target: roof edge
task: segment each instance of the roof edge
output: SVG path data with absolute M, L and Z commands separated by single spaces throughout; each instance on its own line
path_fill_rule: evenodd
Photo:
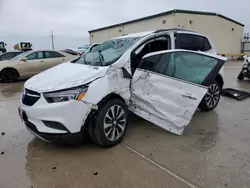
M 199 11 L 187 10 L 178 9 L 175 9 L 168 11 L 152 15 L 136 19 L 124 22 L 117 24 L 110 25 L 108 26 L 95 29 L 87 31 L 89 32 L 89 33 L 106 29 L 111 28 L 118 26 L 123 25 L 140 21 L 145 20 L 151 18 L 153 18 L 164 15 L 168 15 L 174 13 L 185 13 L 194 14 L 207 15 L 211 15 L 218 16 L 234 23 L 244 27 L 245 25 L 237 21 L 227 17 L 223 15 L 212 12 Z

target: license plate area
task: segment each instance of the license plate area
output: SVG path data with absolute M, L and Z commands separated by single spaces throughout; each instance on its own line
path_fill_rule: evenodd
M 25 112 L 22 108 L 19 107 L 18 110 L 18 112 L 22 121 L 28 121 L 28 118 Z

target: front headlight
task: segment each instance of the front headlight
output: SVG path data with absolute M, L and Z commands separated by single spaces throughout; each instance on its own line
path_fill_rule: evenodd
M 71 100 L 75 100 L 80 101 L 85 95 L 87 91 L 87 87 L 80 88 L 80 87 L 78 88 L 67 90 L 55 92 L 45 93 L 43 95 L 47 101 L 48 103 L 63 102 Z

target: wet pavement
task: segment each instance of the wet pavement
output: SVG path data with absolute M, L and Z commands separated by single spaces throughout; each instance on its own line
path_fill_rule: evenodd
M 86 187 L 90 188 L 137 187 L 149 188 L 156 187 L 184 188 L 189 187 L 218 188 L 224 187 L 235 188 L 247 188 L 250 184 L 250 115 L 250 98 L 240 102 L 234 99 L 222 97 L 218 107 L 214 111 L 205 113 L 197 111 L 182 137 L 174 135 L 152 124 L 137 117 L 132 117 L 127 134 L 123 142 L 114 148 L 106 149 L 100 148 L 88 142 L 79 147 L 63 147 L 44 143 L 36 139 L 26 130 L 17 113 L 20 95 L 23 88 L 23 81 L 12 84 L 6 84 L 0 83 L 0 188 L 11 188 L 15 187 L 24 188 L 62 188 L 66 187 L 77 188 Z M 236 78 L 243 62 L 227 62 L 225 69 L 225 87 L 236 88 L 250 92 L 250 81 L 237 82 Z

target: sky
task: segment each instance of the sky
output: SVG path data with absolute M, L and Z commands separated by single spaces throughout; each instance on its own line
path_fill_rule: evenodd
M 245 31 L 250 32 L 250 0 L 240 0 L 236 1 L 230 0 L 0 0 L 0 41 L 5 41 L 9 50 L 13 49 L 14 44 L 24 41 L 31 41 L 34 49 L 51 49 L 51 41 L 50 34 L 52 29 L 55 37 L 55 45 L 56 49 L 73 48 L 81 46 L 89 42 L 88 30 L 94 29 L 122 22 L 147 16 L 174 9 L 182 9 L 215 12 L 224 15 L 245 24 Z

